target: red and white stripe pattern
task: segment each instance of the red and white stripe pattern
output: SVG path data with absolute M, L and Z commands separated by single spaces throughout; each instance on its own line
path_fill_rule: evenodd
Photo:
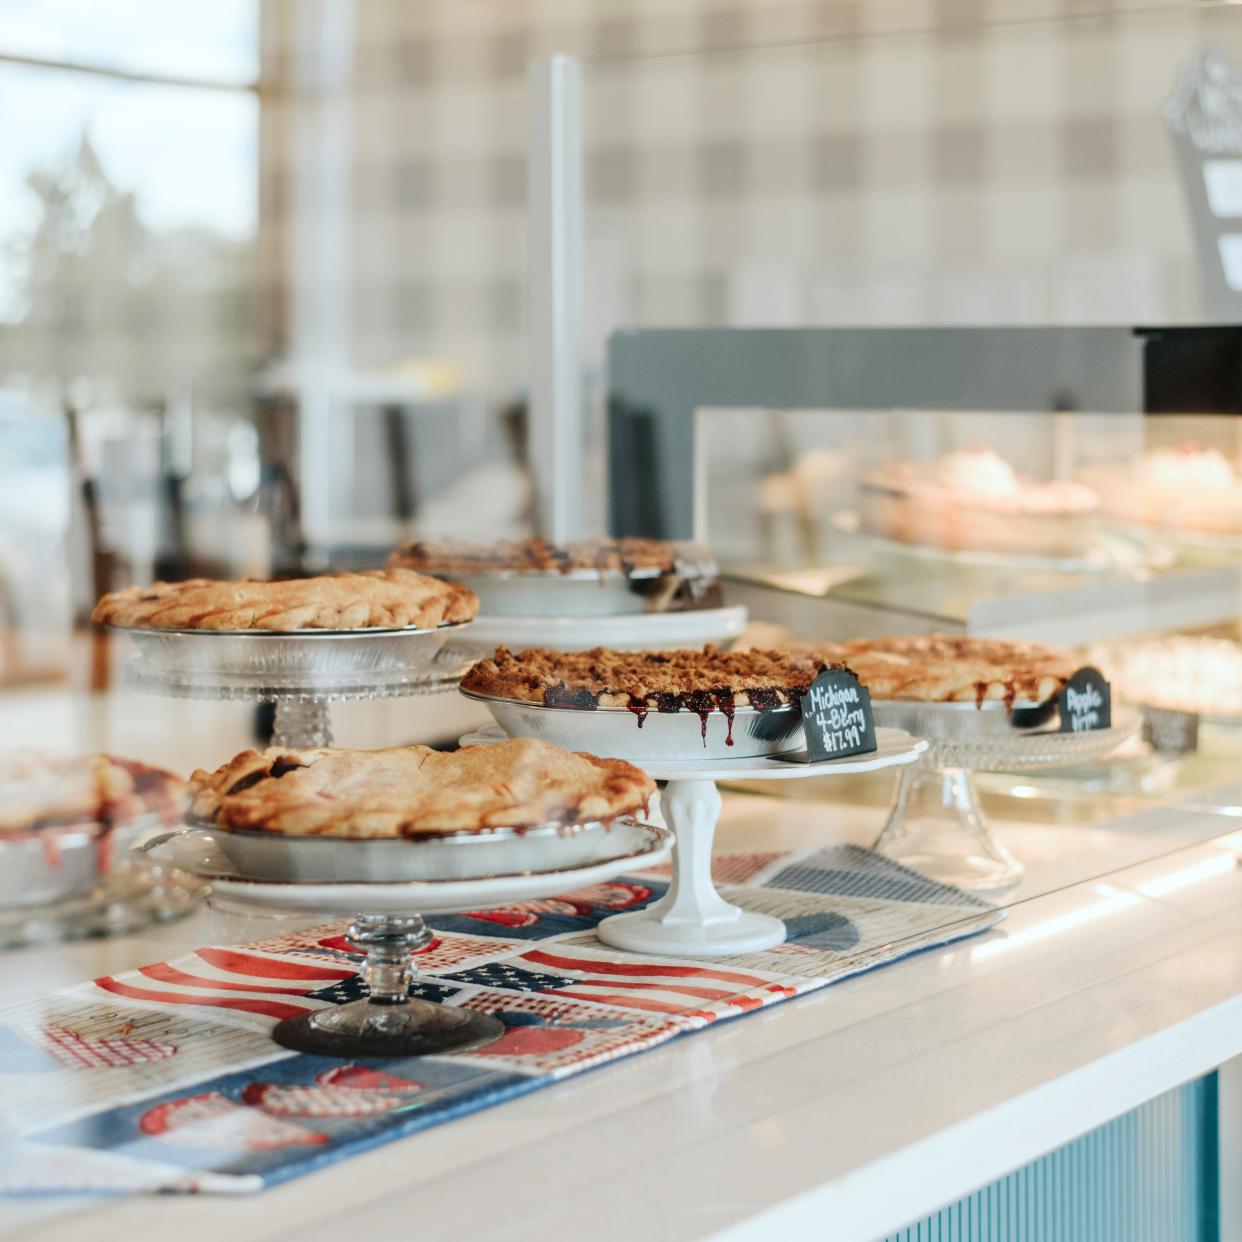
M 796 989 L 767 977 L 704 963 L 681 963 L 659 960 L 640 961 L 629 958 L 594 957 L 566 946 L 554 945 L 544 948 L 533 948 L 513 959 L 532 970 L 549 972 L 576 980 L 572 985 L 546 990 L 545 995 L 610 1004 L 623 1008 L 712 1020 L 731 1010 L 749 1010 L 796 994 Z
M 105 976 L 95 979 L 95 986 L 117 998 L 163 1006 L 190 1006 L 253 1015 L 277 1021 L 335 1003 L 312 995 L 353 979 L 358 971 L 343 965 L 320 964 L 301 958 L 272 955 L 234 948 L 208 947 L 175 961 L 155 964 L 121 976 Z

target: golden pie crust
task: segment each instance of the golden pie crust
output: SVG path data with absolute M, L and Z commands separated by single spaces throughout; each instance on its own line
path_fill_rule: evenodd
M 148 587 L 131 587 L 102 597 L 91 616 L 95 622 L 129 628 L 289 632 L 309 629 L 344 630 L 379 628 L 430 628 L 474 619 L 479 603 L 469 588 L 404 569 L 389 569 L 277 581 L 193 579 L 174 583 L 158 582 Z
M 866 474 L 859 489 L 860 516 L 863 530 L 899 542 L 954 550 L 1070 556 L 1080 552 L 1092 532 L 1091 519 L 1099 504 L 1094 490 L 1078 481 L 1040 481 L 1020 474 L 992 450 L 978 446 L 946 454 L 934 462 L 894 462 Z
M 287 835 L 363 839 L 429 837 L 507 827 L 527 828 L 545 824 L 570 825 L 609 820 L 645 807 L 655 788 L 653 781 L 631 763 L 574 752 L 530 738 L 443 752 L 420 746 L 373 750 L 269 748 L 262 752 L 247 750 L 213 772 L 197 771 L 191 776 L 194 818 L 223 828 L 259 830 Z
M 542 539 L 512 540 L 487 543 L 447 540 L 416 540 L 394 551 L 389 564 L 435 573 L 523 572 L 527 573 L 570 572 L 584 570 L 629 575 L 642 570 L 700 576 L 714 576 L 718 571 L 713 553 L 701 545 L 683 541 L 670 541 L 636 537 L 597 538 L 559 544 Z
M 1045 702 L 1060 693 L 1079 665 L 1066 651 L 1031 642 L 937 634 L 894 636 L 818 645 L 811 649 L 823 659 L 845 661 L 868 689 L 872 698 L 929 702 L 964 701 Z
M 570 708 L 622 707 L 670 712 L 686 709 L 694 711 L 751 707 L 767 710 L 798 702 L 816 676 L 828 665 L 813 651 L 793 652 L 763 651 L 723 652 L 710 646 L 700 650 L 621 652 L 604 648 L 567 653 L 535 648 L 516 654 L 501 646 L 491 658 L 476 663 L 462 679 L 461 689 L 485 695 Z
M 72 756 L 14 753 L 0 757 L 0 838 L 57 828 L 80 827 L 124 827 L 147 815 L 156 815 L 163 824 L 177 823 L 184 814 L 189 800 L 186 785 L 171 773 L 155 767 L 102 754 Z

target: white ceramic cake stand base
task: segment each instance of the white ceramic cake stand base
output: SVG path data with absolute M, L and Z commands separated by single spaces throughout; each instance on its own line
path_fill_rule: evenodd
M 666 895 L 644 910 L 605 918 L 596 928 L 600 939 L 611 946 L 639 953 L 676 956 L 719 956 L 758 952 L 784 942 L 786 927 L 779 919 L 745 910 L 725 900 L 717 891 L 711 873 L 712 846 L 722 803 L 717 781 L 797 779 L 869 772 L 914 763 L 927 750 L 927 743 L 899 729 L 876 728 L 877 750 L 869 754 L 810 764 L 796 756 L 693 761 L 641 760 L 636 763 L 654 779 L 669 782 L 660 795 L 663 818 L 675 837 L 672 881 Z M 507 735 L 495 724 L 460 739 L 463 745 L 500 742 Z

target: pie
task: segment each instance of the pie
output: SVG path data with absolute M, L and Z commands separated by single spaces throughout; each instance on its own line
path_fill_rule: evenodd
M 1242 532 L 1242 480 L 1234 464 L 1217 450 L 1189 442 L 1173 447 L 1153 448 L 1127 463 L 1100 465 L 1086 469 L 1082 476 L 1100 491 L 1104 514 L 1119 521 L 1219 534 Z
M 1101 670 L 1118 695 L 1131 702 L 1167 710 L 1233 718 L 1242 717 L 1242 647 L 1235 641 L 1203 635 L 1167 635 L 1156 638 L 1092 644 L 1082 651 L 1083 662 Z
M 0 757 L 0 838 L 55 828 L 82 827 L 108 828 L 126 826 L 149 814 L 165 824 L 177 823 L 185 810 L 188 799 L 185 784 L 163 769 L 105 755 L 67 756 L 15 752 Z
M 1043 703 L 1060 693 L 1080 664 L 1067 652 L 1032 642 L 936 634 L 854 640 L 837 644 L 818 645 L 809 649 L 823 660 L 844 661 L 868 689 L 873 700 L 908 700 L 924 702 L 973 701 L 979 706 L 986 701 L 1001 700 L 1010 706 L 1016 701 Z
M 478 573 L 497 572 L 542 573 L 586 570 L 630 576 L 645 571 L 658 574 L 678 574 L 684 577 L 714 577 L 719 570 L 711 550 L 695 543 L 635 537 L 589 539 L 559 544 L 542 539 L 513 540 L 484 543 L 447 540 L 417 540 L 394 551 L 389 563 L 431 573 Z
M 472 620 L 478 611 L 478 600 L 468 588 L 405 569 L 398 568 L 276 581 L 216 581 L 201 579 L 128 588 L 102 597 L 92 615 L 93 621 L 119 627 L 151 629 L 243 631 L 347 630 L 373 628 L 429 628 Z
M 700 651 L 624 652 L 601 648 L 569 653 L 534 649 L 515 654 L 501 646 L 492 657 L 476 663 L 462 679 L 461 689 L 478 694 L 577 709 L 626 707 L 643 718 L 651 708 L 663 713 L 687 709 L 703 716 L 714 709 L 728 714 L 741 707 L 769 710 L 797 703 L 826 664 L 816 653 L 763 651 L 723 652 L 709 646 Z
M 866 474 L 860 488 L 860 520 L 863 530 L 904 543 L 942 547 L 947 549 L 1054 555 L 1070 555 L 1081 551 L 1091 535 L 1090 521 L 1100 502 L 1094 489 L 1078 481 L 1039 481 L 1019 474 L 999 454 L 982 446 L 949 453 L 931 463 L 897 462 Z
M 608 820 L 643 808 L 656 789 L 650 777 L 629 763 L 566 750 L 540 740 L 522 739 L 443 752 L 420 746 L 373 750 L 268 748 L 264 751 L 246 750 L 213 772 L 196 771 L 191 778 L 194 819 L 228 829 L 260 830 L 287 835 L 367 839 L 427 837 L 502 828 L 527 828 L 550 823 L 569 825 Z

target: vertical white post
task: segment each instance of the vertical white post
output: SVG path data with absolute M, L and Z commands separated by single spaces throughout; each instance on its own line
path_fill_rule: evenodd
M 582 79 L 580 61 L 566 55 L 533 61 L 529 71 L 529 113 L 527 223 L 529 393 L 529 453 L 539 534 L 558 541 L 580 536 L 583 513 L 582 481 L 584 469 L 582 333 L 583 287 Z
M 298 397 L 300 410 L 299 467 L 303 527 L 312 542 L 329 539 L 334 512 L 334 478 L 346 477 L 337 443 L 341 410 L 333 407 L 351 365 L 350 163 L 352 150 L 351 95 L 356 14 L 354 0 L 304 0 L 301 4 L 282 9 L 291 25 L 284 32 L 292 47 L 291 97 L 282 104 L 290 110 L 288 137 L 291 145 L 291 205 L 287 214 L 289 303 L 289 372 Z

